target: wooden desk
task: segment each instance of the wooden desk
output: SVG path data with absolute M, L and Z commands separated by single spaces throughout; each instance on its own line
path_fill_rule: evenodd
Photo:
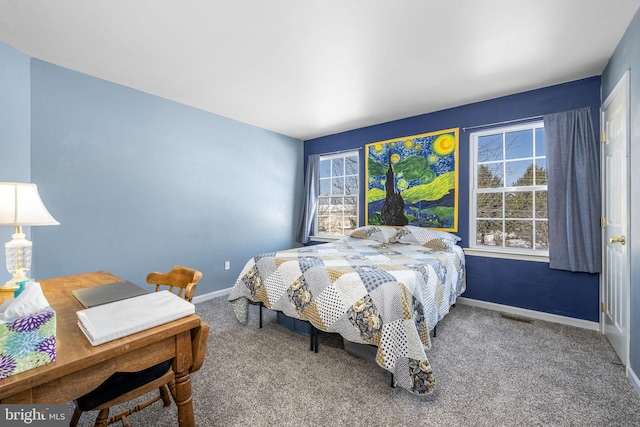
M 107 343 L 93 347 L 78 327 L 76 312 L 84 307 L 70 294 L 73 289 L 95 286 L 122 280 L 105 271 L 55 278 L 40 281 L 44 294 L 57 315 L 56 350 L 56 361 L 0 380 L 0 403 L 43 403 L 52 404 L 69 402 L 94 389 L 114 372 L 134 372 L 172 358 L 176 381 L 176 401 L 178 409 L 179 426 L 195 426 L 191 390 L 190 371 L 193 365 L 192 334 L 200 328 L 201 320 L 196 314 Z M 8 297 L 0 295 L 0 302 Z

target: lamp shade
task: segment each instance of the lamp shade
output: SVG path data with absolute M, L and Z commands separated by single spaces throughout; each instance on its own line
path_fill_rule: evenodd
M 60 223 L 55 220 L 47 210 L 40 197 L 36 185 L 31 183 L 0 182 L 0 226 L 28 226 L 51 225 L 57 225 Z

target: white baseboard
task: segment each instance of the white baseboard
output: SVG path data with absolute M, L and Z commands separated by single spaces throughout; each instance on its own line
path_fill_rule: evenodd
M 193 297 L 193 303 L 195 304 L 201 302 L 202 302 L 213 299 L 219 297 L 225 296 L 231 293 L 232 287 L 220 290 L 205 294 Z
M 600 327 L 599 323 L 590 321 L 552 314 L 542 312 L 494 303 L 488 302 L 462 297 L 458 297 L 457 300 L 460 304 L 473 306 L 477 307 L 506 313 L 530 318 L 573 326 L 591 330 L 600 331 Z
M 631 367 L 627 366 L 627 376 L 629 380 L 634 387 L 638 394 L 640 394 L 640 381 Z

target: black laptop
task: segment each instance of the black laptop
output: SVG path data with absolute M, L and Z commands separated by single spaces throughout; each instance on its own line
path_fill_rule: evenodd
M 128 281 L 117 282 L 86 288 L 77 289 L 72 291 L 73 296 L 86 308 L 88 308 L 104 304 L 129 298 L 149 293 L 148 291 Z

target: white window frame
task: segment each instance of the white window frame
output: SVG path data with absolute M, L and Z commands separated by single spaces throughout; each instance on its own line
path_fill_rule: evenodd
M 474 132 L 469 135 L 470 151 L 470 180 L 469 203 L 469 247 L 464 250 L 465 254 L 470 255 L 531 261 L 548 262 L 548 250 L 507 247 L 503 246 L 492 247 L 476 244 L 477 226 L 477 195 L 489 192 L 506 193 L 517 191 L 547 191 L 547 185 L 536 185 L 525 187 L 504 187 L 487 191 L 481 190 L 479 192 L 476 173 L 478 162 L 478 139 L 483 136 L 527 130 L 534 130 L 534 139 L 533 144 L 535 149 L 535 129 L 544 128 L 543 120 L 526 123 L 492 128 Z M 528 157 L 522 160 L 531 159 Z M 534 153 L 532 158 L 536 157 Z
M 342 152 L 320 155 L 319 161 L 341 158 L 356 157 L 358 164 L 357 173 L 354 175 L 341 175 L 344 176 L 355 176 L 357 180 L 358 190 L 354 195 L 348 195 L 356 198 L 356 228 L 360 217 L 360 196 L 361 190 L 360 167 L 360 163 L 359 150 L 355 149 L 356 150 L 342 151 Z M 320 204 L 318 202 L 314 216 L 314 232 L 310 239 L 316 241 L 330 241 L 337 240 L 345 236 L 343 228 L 343 234 L 338 234 L 320 233 L 318 230 L 318 212 L 320 208 Z M 318 199 L 321 197 L 319 193 Z

